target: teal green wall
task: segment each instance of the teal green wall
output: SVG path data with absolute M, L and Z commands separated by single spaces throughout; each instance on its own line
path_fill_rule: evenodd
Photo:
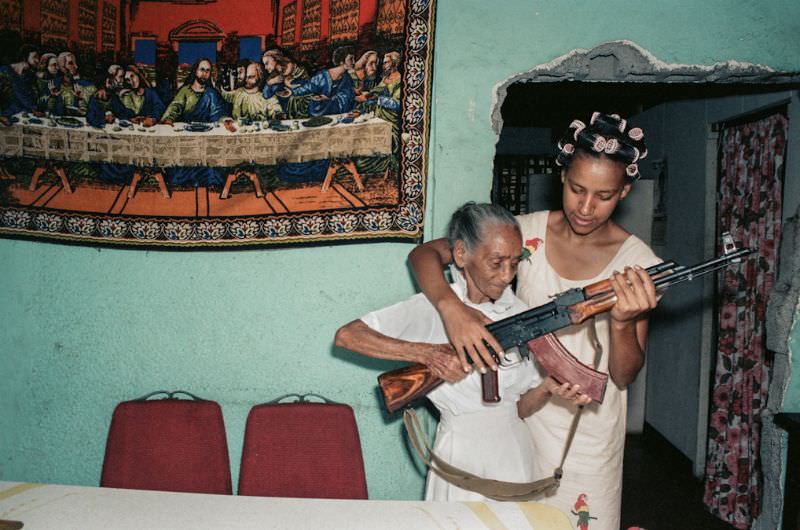
M 314 248 L 227 252 L 153 252 L 86 248 L 0 239 L 0 360 L 0 479 L 86 484 L 98 483 L 109 418 L 115 403 L 158 389 L 185 389 L 219 402 L 224 410 L 235 481 L 245 418 L 250 406 L 289 392 L 317 392 L 354 405 L 361 433 L 372 498 L 419 498 L 423 487 L 422 475 L 410 462 L 397 422 L 384 419 L 374 393 L 375 377 L 387 364 L 360 361 L 330 345 L 336 327 L 370 310 L 410 295 L 414 289 L 405 262 L 409 244 L 372 243 Z M 706 64 L 730 58 L 764 64 L 777 69 L 799 71 L 800 1 L 784 0 L 757 3 L 743 0 L 626 1 L 441 0 L 437 12 L 434 96 L 426 234 L 439 236 L 451 211 L 466 199 L 488 200 L 495 139 L 490 122 L 495 84 L 577 48 L 590 48 L 608 40 L 629 39 L 667 62 Z M 800 404 L 797 388 L 789 393 Z M 795 329 L 795 356 L 800 355 Z

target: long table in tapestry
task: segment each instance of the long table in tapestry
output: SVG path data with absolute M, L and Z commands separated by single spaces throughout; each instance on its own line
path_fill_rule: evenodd
M 287 120 L 279 123 L 257 122 L 244 125 L 236 124 L 236 132 L 231 132 L 220 124 L 160 124 L 147 128 L 140 125 L 112 123 L 101 129 L 88 126 L 82 118 L 31 118 L 20 115 L 12 126 L 0 127 L 0 153 L 6 157 L 25 157 L 61 161 L 128 164 L 143 167 L 199 166 L 234 167 L 243 164 L 275 165 L 279 163 L 368 156 L 385 156 L 391 154 L 392 130 L 390 123 L 370 115 L 354 118 L 344 115 L 326 116 L 331 122 L 317 126 L 311 126 L 321 121 Z

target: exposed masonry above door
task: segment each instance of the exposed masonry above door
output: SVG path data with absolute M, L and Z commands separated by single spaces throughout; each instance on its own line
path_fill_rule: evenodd
M 551 82 L 574 81 L 602 82 L 665 83 L 719 83 L 730 84 L 737 83 L 782 85 L 800 82 L 800 73 L 780 72 L 766 66 L 734 60 L 730 60 L 709 65 L 665 63 L 632 41 L 620 40 L 601 44 L 589 50 L 583 49 L 573 50 L 547 63 L 541 64 L 526 72 L 514 75 L 495 86 L 492 119 L 493 130 L 498 134 L 502 128 L 501 107 L 510 85 L 522 82 Z

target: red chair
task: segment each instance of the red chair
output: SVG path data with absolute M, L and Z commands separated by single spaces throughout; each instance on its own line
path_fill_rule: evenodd
M 232 488 L 229 458 L 223 416 L 218 403 L 201 399 L 182 391 L 169 392 L 159 391 L 135 400 L 122 402 L 115 409 L 110 426 L 100 485 L 104 487 L 218 494 L 232 494 Z M 166 394 L 166 399 L 148 399 L 159 394 Z M 175 394 L 187 395 L 192 399 L 176 399 Z
M 311 498 L 368 499 L 367 488 L 359 434 L 353 411 L 350 406 L 331 402 L 318 396 L 326 402 L 308 402 L 305 397 L 292 394 L 266 404 L 257 405 L 252 408 L 247 419 L 238 487 L 238 495 Z M 280 403 L 285 397 L 298 397 L 298 402 Z

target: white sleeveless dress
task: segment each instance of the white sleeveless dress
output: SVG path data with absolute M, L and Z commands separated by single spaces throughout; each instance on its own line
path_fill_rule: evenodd
M 581 519 L 589 521 L 588 529 L 620 529 L 620 510 L 627 402 L 626 389 L 618 388 L 609 377 L 603 404 L 593 403 L 585 408 L 564 466 L 564 475 L 557 493 L 540 501 L 560 509 L 578 523 Z M 522 229 L 524 245 L 532 251 L 530 259 L 519 264 L 517 296 L 532 307 L 552 301 L 550 296 L 575 287 L 581 287 L 608 278 L 615 270 L 622 271 L 625 266 L 639 265 L 646 268 L 661 261 L 644 242 L 632 234 L 623 244 L 615 256 L 602 272 L 592 279 L 574 281 L 561 278 L 548 263 L 545 254 L 548 212 L 543 211 L 517 217 Z M 550 476 L 559 463 L 568 431 L 576 408 L 562 400 L 551 399 L 544 407 L 526 420 L 532 435 L 535 450 L 534 475 L 537 479 Z M 557 335 L 567 350 L 582 362 L 591 366 L 595 355 L 588 331 L 591 321 L 560 330 Z M 596 317 L 597 336 L 604 349 L 597 370 L 608 373 L 609 331 L 609 317 L 607 313 Z

